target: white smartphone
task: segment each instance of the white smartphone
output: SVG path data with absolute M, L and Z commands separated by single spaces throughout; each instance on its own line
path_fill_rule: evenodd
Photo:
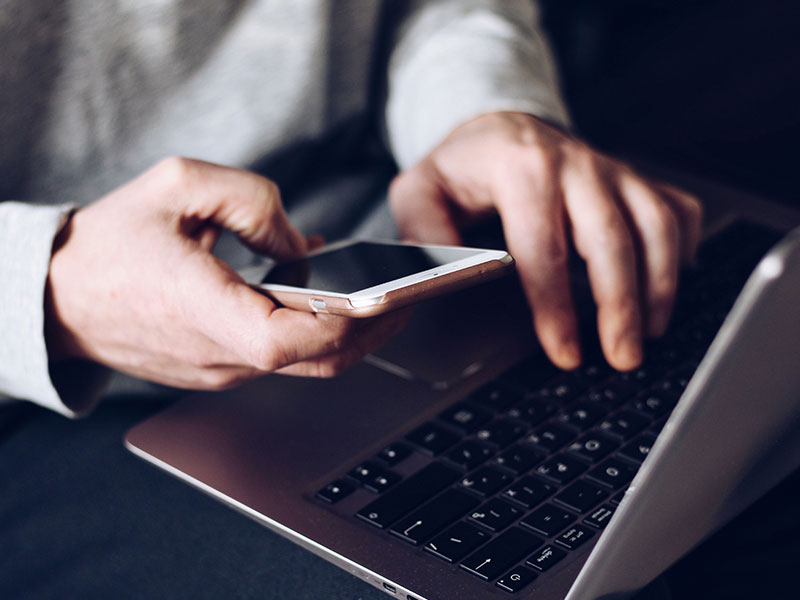
M 319 248 L 300 260 L 279 264 L 268 262 L 239 272 L 248 284 L 285 306 L 301 310 L 357 317 L 370 317 L 435 296 L 489 280 L 510 271 L 515 261 L 506 251 L 447 246 L 423 245 L 381 240 L 346 240 Z

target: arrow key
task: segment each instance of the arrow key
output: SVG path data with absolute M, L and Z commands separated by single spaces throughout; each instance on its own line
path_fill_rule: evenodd
M 489 534 L 472 525 L 460 521 L 425 545 L 424 550 L 448 562 L 456 562 L 490 538 Z
M 407 517 L 402 519 L 391 528 L 390 532 L 400 538 L 415 545 L 418 545 L 478 505 L 479 501 L 467 493 L 451 488 Z
M 468 557 L 461 563 L 461 567 L 471 573 L 485 580 L 493 580 L 497 578 L 514 564 L 532 552 L 542 543 L 541 539 L 518 528 L 513 527 L 491 541 Z

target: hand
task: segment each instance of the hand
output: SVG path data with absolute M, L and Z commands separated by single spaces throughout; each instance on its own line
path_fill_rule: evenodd
M 187 159 L 173 158 L 164 161 L 92 205 L 76 212 L 55 245 L 48 283 L 47 345 L 52 358 L 84 358 L 160 383 L 186 388 L 221 389 L 269 371 L 315 376 L 332 376 L 375 348 L 397 329 L 403 316 L 394 315 L 362 320 L 303 312 L 277 307 L 271 300 L 250 288 L 229 266 L 210 254 L 221 227 L 232 230 L 253 249 L 281 260 L 304 255 L 307 240 L 289 223 L 275 184 L 255 174 Z
M 593 295 L 597 305 L 599 334 L 604 354 L 611 365 L 622 370 L 635 368 L 642 360 L 642 335 L 661 336 L 667 327 L 677 286 L 679 263 L 692 260 L 700 235 L 701 207 L 696 199 L 670 186 L 646 180 L 621 163 L 603 155 L 532 116 L 516 113 L 495 113 L 479 117 L 459 127 L 415 167 L 399 175 L 390 188 L 390 201 L 398 225 L 406 237 L 431 243 L 460 244 L 459 227 L 491 212 L 499 212 L 509 250 L 516 260 L 521 280 L 533 313 L 534 326 L 544 350 L 557 366 L 570 370 L 581 362 L 577 319 L 571 295 L 567 269 L 569 239 L 586 262 Z

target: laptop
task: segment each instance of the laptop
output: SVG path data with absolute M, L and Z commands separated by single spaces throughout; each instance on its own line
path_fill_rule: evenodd
M 550 367 L 530 334 L 529 315 L 514 281 L 499 281 L 420 305 L 406 332 L 333 381 L 268 376 L 231 391 L 192 394 L 130 430 L 125 443 L 132 452 L 398 599 L 418 600 L 526 598 L 539 600 L 627 598 L 800 466 L 800 351 L 800 230 L 786 231 L 800 220 L 795 213 L 748 199 L 746 212 L 760 220 L 733 220 L 727 211 L 711 214 L 710 236 L 701 248 L 697 266 L 684 276 L 669 333 L 649 347 L 642 368 L 621 375 L 608 367 L 595 349 L 576 372 L 562 373 Z

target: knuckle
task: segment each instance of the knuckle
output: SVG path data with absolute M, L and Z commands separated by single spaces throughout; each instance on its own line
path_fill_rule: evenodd
M 693 196 L 687 196 L 685 204 L 685 209 L 688 214 L 689 219 L 696 223 L 700 223 L 702 221 L 704 212 L 702 203 L 698 199 Z
M 523 146 L 514 145 L 510 147 L 505 158 L 501 163 L 506 165 L 506 170 L 517 171 L 530 172 L 539 177 L 549 177 L 554 172 L 560 150 L 556 147 L 546 146 L 539 144 Z
M 679 235 L 679 227 L 677 218 L 672 209 L 665 202 L 659 202 L 651 205 L 650 209 L 646 211 L 645 226 L 649 231 L 653 235 L 659 240 L 668 243 L 677 239 Z
M 677 289 L 677 276 L 670 273 L 661 273 L 651 278 L 648 292 L 649 303 L 654 304 L 665 304 L 670 303 Z
M 193 173 L 197 167 L 197 161 L 180 156 L 171 156 L 162 160 L 156 165 L 156 169 L 159 174 L 167 183 L 175 186 L 179 186 L 184 184 L 191 179 Z
M 271 208 L 276 208 L 282 205 L 280 190 L 277 184 L 270 179 L 258 176 L 256 180 L 259 187 L 260 185 L 261 194 L 264 199 L 266 204 Z
M 260 341 L 254 341 L 251 346 L 248 353 L 248 360 L 252 366 L 263 372 L 273 372 L 292 362 L 280 346 L 273 344 L 267 344 Z
M 547 265 L 551 269 L 559 269 L 567 266 L 569 256 L 569 251 L 566 241 L 563 237 L 552 235 L 547 235 L 540 238 L 537 249 L 538 259 Z
M 621 216 L 615 212 L 609 211 L 601 217 L 598 228 L 597 240 L 604 248 L 611 251 L 616 255 L 632 253 L 634 249 L 633 239 L 627 226 Z
M 325 379 L 330 379 L 336 377 L 344 371 L 345 366 L 341 360 L 336 357 L 331 357 L 331 358 L 318 362 L 317 367 L 317 377 Z
M 628 294 L 620 294 L 612 299 L 608 304 L 608 308 L 614 312 L 620 322 L 630 324 L 638 321 L 640 311 L 639 300 L 634 295 Z
M 221 370 L 206 370 L 202 376 L 202 382 L 204 389 L 214 391 L 219 391 L 231 388 L 239 383 L 239 379 L 233 374 L 229 372 Z
M 411 177 L 413 177 L 413 168 L 411 170 L 400 173 L 392 180 L 389 186 L 388 195 L 390 206 L 395 209 L 402 205 L 403 198 L 405 197 L 411 181 Z

